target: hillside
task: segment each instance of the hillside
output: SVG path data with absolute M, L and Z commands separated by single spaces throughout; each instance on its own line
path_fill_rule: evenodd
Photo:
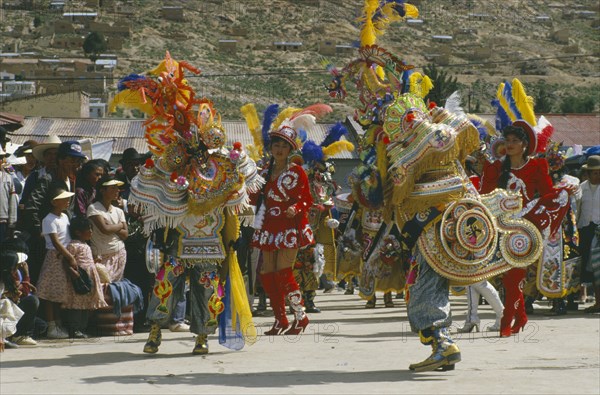
M 199 93 L 212 99 L 227 119 L 241 118 L 238 108 L 249 100 L 263 106 L 269 103 L 304 105 L 317 101 L 331 102 L 322 86 L 330 79 L 322 67 L 318 47 L 325 39 L 340 44 L 351 44 L 357 40 L 359 31 L 355 20 L 363 1 L 316 1 L 293 1 L 273 0 L 269 2 L 216 0 L 209 1 L 191 0 L 175 3 L 184 7 L 185 21 L 179 22 L 161 19 L 161 8 L 167 3 L 156 0 L 138 0 L 118 2 L 104 0 L 102 8 L 87 7 L 92 1 L 67 2 L 69 11 L 98 11 L 99 21 L 111 23 L 124 19 L 131 22 L 132 34 L 125 42 L 122 50 L 113 52 L 118 55 L 117 78 L 132 72 L 142 72 L 156 65 L 168 49 L 176 60 L 185 60 L 202 69 L 202 76 L 189 79 Z M 552 2 L 546 1 L 446 0 L 435 2 L 412 2 L 419 7 L 421 24 L 401 22 L 393 23 L 378 43 L 420 69 L 432 61 L 459 81 L 464 98 L 469 96 L 472 107 L 482 112 L 491 111 L 488 104 L 499 81 L 517 76 L 521 78 L 532 97 L 542 90 L 550 101 L 550 111 L 559 112 L 562 98 L 570 96 L 591 96 L 598 111 L 598 94 L 600 86 L 598 23 L 599 5 L 595 0 Z M 71 57 L 83 55 L 83 51 L 41 47 L 39 29 L 33 29 L 33 18 L 38 16 L 46 27 L 62 18 L 62 12 L 48 12 L 48 2 L 38 1 L 32 11 L 5 9 L 0 27 L 3 51 L 10 51 L 18 40 L 22 52 L 35 52 L 43 56 Z M 302 43 L 302 49 L 296 52 L 276 50 L 271 44 L 277 41 Z M 237 52 L 232 54 L 219 51 L 219 39 L 237 39 Z M 353 58 L 353 54 L 341 54 L 326 57 L 341 68 Z M 334 104 L 336 118 L 351 113 L 351 102 Z M 433 35 L 452 36 L 451 40 L 442 42 Z M 14 28 L 22 28 L 24 35 L 14 35 Z

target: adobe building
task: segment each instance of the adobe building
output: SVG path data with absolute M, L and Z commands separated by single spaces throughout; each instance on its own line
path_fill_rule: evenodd
M 58 48 L 70 50 L 75 50 L 82 49 L 85 38 L 83 36 L 74 34 L 61 34 L 55 36 L 51 41 L 51 46 L 54 48 Z
M 297 52 L 301 50 L 303 45 L 302 42 L 289 42 L 281 41 L 279 42 L 275 42 L 274 41 L 273 46 L 276 50 L 287 51 Z
M 184 16 L 183 7 L 179 6 L 163 6 L 161 9 L 161 14 L 163 19 L 174 21 L 182 21 L 184 20 Z
M 330 40 L 324 40 L 318 43 L 318 53 L 322 55 L 328 56 L 335 55 L 336 53 L 336 41 Z
M 85 28 L 89 28 L 89 24 L 96 19 L 98 15 L 97 12 L 64 12 L 63 15 L 63 20 L 73 23 L 83 24 Z
M 15 113 L 30 117 L 55 117 L 59 115 L 63 117 L 86 118 L 90 118 L 89 101 L 90 95 L 82 91 L 73 91 L 62 93 L 31 96 L 5 101 L 0 104 L 0 111 L 5 112 Z
M 218 41 L 218 49 L 220 53 L 231 54 L 235 54 L 237 51 L 237 47 L 238 41 L 233 39 L 222 39 Z
M 63 20 L 55 20 L 52 26 L 52 33 L 57 34 L 71 34 L 75 32 L 75 30 L 72 22 L 71 21 Z

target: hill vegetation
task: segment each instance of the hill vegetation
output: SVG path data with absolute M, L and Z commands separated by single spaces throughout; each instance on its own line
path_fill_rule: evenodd
M 331 103 L 335 110 L 332 119 L 350 114 L 354 103 L 332 103 L 323 87 L 330 79 L 321 63 L 320 46 L 325 41 L 350 46 L 358 40 L 359 30 L 356 20 L 363 1 L 320 0 L 270 1 L 188 0 L 170 4 L 157 0 L 108 1 L 98 0 L 99 7 L 93 7 L 94 1 L 68 2 L 64 11 L 99 11 L 99 21 L 111 23 L 125 19 L 131 22 L 132 34 L 125 42 L 122 50 L 116 52 L 119 61 L 115 78 L 153 68 L 164 56 L 167 49 L 175 59 L 185 60 L 202 69 L 202 76 L 188 78 L 199 94 L 211 98 L 227 119 L 240 119 L 239 106 L 253 101 L 260 109 L 272 102 L 302 106 L 318 101 Z M 462 95 L 465 109 L 475 112 L 491 112 L 490 101 L 498 84 L 504 79 L 521 78 L 531 96 L 536 98 L 538 112 L 552 112 L 589 110 L 598 111 L 600 86 L 598 18 L 599 6 L 596 0 L 567 0 L 562 2 L 511 0 L 446 0 L 435 2 L 411 2 L 419 7 L 421 23 L 396 22 L 379 40 L 379 44 L 421 70 L 432 63 L 447 76 L 455 78 Z M 85 56 L 84 51 L 42 47 L 38 44 L 42 27 L 62 18 L 62 12 L 49 12 L 49 1 L 37 1 L 29 10 L 5 9 L 0 28 L 4 51 L 10 51 L 19 40 L 21 52 L 32 51 L 47 57 Z M 160 15 L 164 5 L 184 6 L 184 21 L 166 20 Z M 326 57 L 340 68 L 356 54 L 343 52 Z M 302 42 L 300 51 L 278 51 L 273 42 Z M 221 39 L 237 39 L 236 52 L 230 53 L 218 49 Z M 9 34 L 19 27 L 24 28 L 22 35 Z

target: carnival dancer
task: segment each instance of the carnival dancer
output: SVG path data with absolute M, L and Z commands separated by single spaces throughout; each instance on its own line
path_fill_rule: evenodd
M 269 133 L 271 158 L 268 168 L 263 173 L 266 183 L 257 201 L 257 216 L 252 244 L 262 251 L 263 257 L 261 281 L 271 303 L 275 316 L 275 322 L 272 328 L 264 333 L 268 335 L 279 335 L 283 333 L 291 335 L 298 334 L 305 330 L 309 320 L 302 307 L 302 296 L 293 274 L 292 268 L 295 262 L 298 249 L 314 243 L 313 233 L 308 223 L 308 210 L 313 202 L 310 193 L 308 178 L 302 167 L 288 161 L 291 152 L 298 149 L 297 132 L 291 124 L 284 124 Z M 291 328 L 287 319 L 285 301 L 286 296 L 290 302 L 290 306 L 294 312 L 295 318 Z
M 256 341 L 256 334 L 236 254 L 233 246 L 239 235 L 240 225 L 239 213 L 249 208 L 249 194 L 258 191 L 263 183 L 255 164 L 242 149 L 241 143 L 235 142 L 229 149 L 220 116 L 209 99 L 196 97 L 193 88 L 185 81 L 184 70 L 199 74 L 200 70 L 185 62 L 176 62 L 167 51 L 165 60 L 146 76 L 132 74 L 119 82 L 119 91 L 110 107 L 122 105 L 136 108 L 148 114 L 145 136 L 153 158 L 148 158 L 132 181 L 128 204 L 143 217 L 143 234 L 150 236 L 146 251 L 148 270 L 156 275 L 147 313 L 151 329 L 143 351 L 147 353 L 157 353 L 162 341 L 161 327 L 169 322 L 176 304 L 182 300 L 188 276 L 190 288 L 190 331 L 196 335 L 193 355 L 208 354 L 208 335 L 219 329 L 219 343 L 231 349 L 237 350 Z
M 264 289 L 268 296 L 275 315 L 275 322 L 271 329 L 264 333 L 268 335 L 298 334 L 304 331 L 309 322 L 302 305 L 302 295 L 294 276 L 292 267 L 295 263 L 299 249 L 314 244 L 314 235 L 309 225 L 308 212 L 313 204 L 308 178 L 305 170 L 294 161 L 294 151 L 299 150 L 301 141 L 306 140 L 306 131 L 299 135 L 300 130 L 307 131 L 316 126 L 316 118 L 331 112 L 331 107 L 321 104 L 314 104 L 303 109 L 287 108 L 280 111 L 277 104 L 270 105 L 265 111 L 261 127 L 254 104 L 245 104 L 241 109 L 253 137 L 254 145 L 247 148 L 252 158 L 268 163 L 261 174 L 267 180 L 261 191 L 252 197 L 252 202 L 256 207 L 256 215 L 253 227 L 255 231 L 250 245 L 262 251 L 262 263 L 260 277 Z M 294 322 L 290 325 L 286 316 L 286 296 L 295 317 Z
M 531 156 L 536 152 L 537 140 L 536 133 L 531 125 L 523 120 L 516 120 L 509 126 L 505 127 L 502 131 L 505 143 L 506 155 L 505 159 L 484 165 L 481 183 L 481 194 L 489 193 L 498 188 L 520 193 L 523 201 L 523 210 L 522 215 L 536 225 L 540 231 L 547 230 L 545 237 L 555 232 L 568 208 L 568 197 L 566 193 L 560 198 L 561 189 L 554 189 L 547 162 L 544 158 L 535 158 Z M 505 300 L 503 316 L 501 321 L 500 336 L 507 337 L 520 331 L 524 328 L 528 320 L 526 313 L 522 287 L 526 272 L 525 268 L 512 268 L 503 276 L 503 282 L 505 289 Z
M 375 288 L 375 278 L 387 270 L 377 263 L 384 257 L 391 263 L 402 259 L 402 266 L 410 265 L 405 293 L 411 329 L 418 334 L 422 343 L 432 347 L 432 354 L 422 362 L 410 364 L 409 369 L 418 372 L 454 369 L 455 364 L 461 361 L 461 351 L 450 336 L 449 327 L 451 323 L 449 292 L 449 284 L 466 286 L 496 276 L 514 267 L 526 266 L 537 260 L 541 254 L 542 240 L 540 233 L 529 221 L 515 218 L 522 202 L 519 197 L 500 190 L 481 197 L 469 181 L 464 171 L 464 162 L 469 153 L 476 151 L 480 145 L 478 130 L 464 112 L 456 114 L 423 100 L 432 86 L 430 80 L 375 43 L 375 38 L 392 21 L 419 14 L 410 4 L 393 2 L 380 5 L 378 1 L 365 0 L 360 56 L 340 72 L 330 67 L 335 80 L 329 85 L 330 95 L 343 98 L 346 94 L 344 85 L 347 80 L 356 81 L 363 107 L 357 110 L 355 119 L 367 129 L 360 152 L 363 170 L 358 172 L 359 191 L 353 190 L 356 200 L 367 207 L 377 204 L 382 210 L 382 224 L 375 235 L 361 275 L 366 279 L 361 286 L 368 285 L 372 293 Z

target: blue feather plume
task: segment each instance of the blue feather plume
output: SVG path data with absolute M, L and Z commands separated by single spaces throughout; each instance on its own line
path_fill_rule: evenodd
M 401 93 L 406 93 L 410 92 L 410 75 L 415 71 L 412 69 L 403 72 L 402 77 L 402 89 Z
M 495 126 L 497 131 L 500 131 L 506 127 L 512 124 L 510 118 L 501 105 L 498 99 L 494 99 L 491 103 L 492 106 L 496 108 Z
M 273 104 L 266 108 L 263 117 L 262 133 L 263 141 L 263 146 L 268 148 L 270 140 L 269 135 L 269 131 L 273 122 L 277 116 L 279 112 L 279 105 Z
M 306 141 L 308 136 L 307 137 L 307 132 L 303 129 L 299 129 L 298 132 L 298 137 L 302 143 Z
M 118 91 L 120 92 L 130 88 L 127 86 L 127 82 L 147 79 L 147 77 L 137 74 L 133 73 L 121 79 L 118 83 Z
M 322 147 L 326 147 L 337 141 L 339 141 L 344 134 L 345 136 L 348 132 L 347 128 L 341 122 L 337 122 L 336 124 L 331 127 L 328 131 L 326 136 L 322 143 L 320 144 Z
M 487 130 L 485 126 L 481 121 L 474 119 L 470 119 L 470 122 L 475 126 L 479 133 L 479 137 L 480 141 L 485 141 L 485 140 L 488 135 Z
M 513 97 L 512 90 L 512 85 L 507 81 L 506 80 L 505 85 L 503 91 L 503 95 L 505 98 L 508 104 L 510 109 L 515 117 L 515 119 L 522 119 L 522 116 L 520 111 L 517 106 L 516 102 Z
M 323 151 L 322 147 L 318 145 L 312 140 L 307 140 L 304 144 L 302 148 L 302 157 L 305 163 L 318 162 L 322 162 L 324 157 Z

